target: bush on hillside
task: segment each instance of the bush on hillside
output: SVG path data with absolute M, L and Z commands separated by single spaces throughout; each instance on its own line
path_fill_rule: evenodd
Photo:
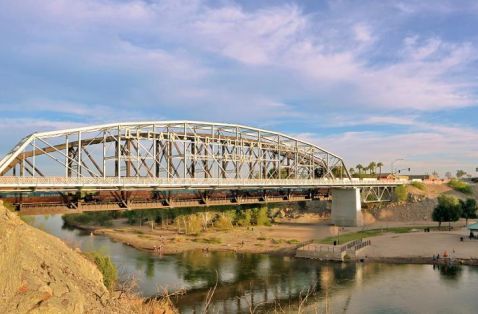
M 397 201 L 406 201 L 408 196 L 408 193 L 405 185 L 400 185 L 395 188 L 394 195 L 394 199 Z
M 114 289 L 118 278 L 116 266 L 114 265 L 109 256 L 107 256 L 99 252 L 95 251 L 96 252 L 92 252 L 86 253 L 87 258 L 88 258 L 96 264 L 103 276 L 103 283 L 110 291 Z
M 472 194 L 472 190 L 470 185 L 462 181 L 454 179 L 452 179 L 447 185 L 455 190 L 465 194 Z
M 423 191 L 427 188 L 426 187 L 424 183 L 423 182 L 415 181 L 411 183 L 411 185 L 418 189 L 419 189 Z

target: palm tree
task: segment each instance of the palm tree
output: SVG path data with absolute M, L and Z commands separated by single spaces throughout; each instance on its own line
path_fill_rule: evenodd
M 364 169 L 363 165 L 359 164 L 355 167 L 357 168 L 359 172 L 359 177 L 361 175 L 361 171 Z
M 369 171 L 370 169 L 370 174 L 375 173 L 376 169 L 376 163 L 372 161 L 368 166 Z
M 378 162 L 376 166 L 380 169 L 379 170 L 380 176 L 382 172 L 382 167 L 385 165 L 381 162 Z
M 349 170 L 350 174 L 354 174 L 355 172 L 355 170 L 352 166 Z

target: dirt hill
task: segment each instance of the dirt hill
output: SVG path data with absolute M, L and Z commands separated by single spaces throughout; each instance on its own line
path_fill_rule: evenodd
M 102 275 L 93 263 L 88 260 L 80 253 L 70 248 L 60 240 L 26 224 L 15 214 L 4 208 L 2 200 L 0 202 L 0 313 L 140 313 L 154 312 L 142 307 L 142 301 L 138 299 L 125 301 L 113 298 L 111 293 L 104 287 Z M 156 309 L 154 313 L 169 312 Z

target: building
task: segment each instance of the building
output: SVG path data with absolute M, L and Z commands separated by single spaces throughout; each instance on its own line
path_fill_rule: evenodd
M 399 180 L 397 179 L 404 180 L 409 180 L 409 176 L 407 175 L 403 175 L 395 173 L 382 173 L 376 176 L 380 180 Z

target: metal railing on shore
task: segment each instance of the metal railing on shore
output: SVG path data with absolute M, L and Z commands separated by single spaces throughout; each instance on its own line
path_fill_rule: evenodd
M 297 257 L 301 257 L 317 259 L 334 260 L 343 260 L 346 253 L 351 251 L 353 255 L 357 251 L 367 246 L 371 245 L 371 240 L 365 240 L 359 239 L 357 240 L 351 241 L 341 246 L 337 245 L 333 245 L 319 244 L 313 243 L 305 245 L 297 249 L 296 254 Z

